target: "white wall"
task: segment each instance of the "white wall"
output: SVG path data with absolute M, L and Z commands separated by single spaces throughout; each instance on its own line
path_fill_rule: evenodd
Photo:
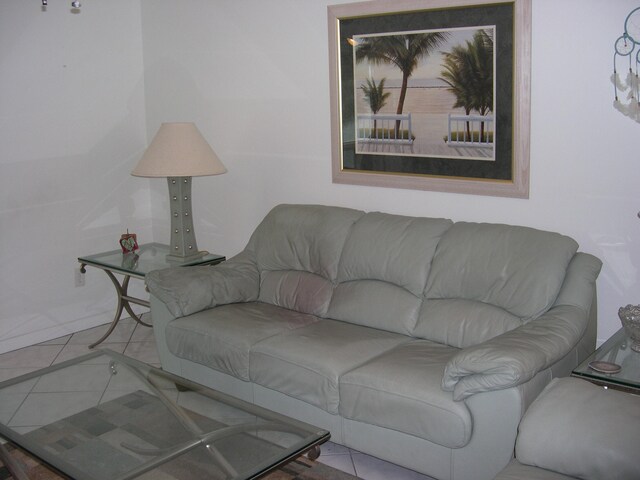
M 227 175 L 195 179 L 194 200 L 199 246 L 229 256 L 241 250 L 254 227 L 271 207 L 282 202 L 323 203 L 412 215 L 439 216 L 460 220 L 514 223 L 558 231 L 576 238 L 584 251 L 597 255 L 605 262 L 599 281 L 599 340 L 606 339 L 618 329 L 617 308 L 628 303 L 639 303 L 640 221 L 635 215 L 640 208 L 638 137 L 640 126 L 612 109 L 613 88 L 609 80 L 612 69 L 613 42 L 622 32 L 625 17 L 638 3 L 634 0 L 533 0 L 533 18 L 531 196 L 526 200 L 341 185 L 331 183 L 329 93 L 326 6 L 335 0 L 245 0 L 233 2 L 221 0 L 142 0 L 145 82 L 148 133 L 152 135 L 163 121 L 194 120 L 229 169 Z M 154 239 L 162 242 L 167 234 L 166 187 L 162 181 L 152 185 Z
M 0 353 L 109 321 L 116 303 L 113 289 L 103 272 L 88 270 L 85 287 L 75 287 L 76 256 L 116 248 L 119 235 L 127 228 L 139 234 L 140 241 L 168 241 L 168 222 L 166 182 L 134 178 L 128 174 L 162 121 L 195 121 L 230 171 L 224 176 L 195 178 L 194 201 L 199 247 L 231 256 L 242 249 L 254 227 L 271 207 L 281 202 L 322 203 L 411 215 L 441 216 L 461 220 L 514 223 L 563 232 L 579 241 L 582 250 L 595 254 L 605 262 L 599 281 L 600 341 L 618 330 L 617 308 L 628 303 L 639 303 L 640 236 L 637 139 L 640 126 L 613 110 L 610 77 L 613 42 L 622 32 L 624 18 L 638 3 L 630 0 L 533 0 L 531 199 L 510 199 L 331 184 L 330 133 L 326 5 L 336 0 L 135 0 L 83 1 L 82 14 L 71 14 L 66 0 L 53 0 L 45 13 L 36 1 L 0 1 L 0 303 Z
M 111 320 L 115 306 L 115 293 L 105 274 L 95 269 L 87 270 L 85 287 L 74 287 L 78 256 L 117 248 L 119 236 L 127 227 L 139 233 L 143 240 L 151 240 L 149 185 L 148 180 L 132 178 L 129 173 L 146 144 L 140 3 L 132 0 L 85 1 L 80 14 L 72 14 L 67 0 L 51 0 L 45 12 L 38 1 L 7 1 L 0 2 L 0 239 L 0 352 L 60 336 Z

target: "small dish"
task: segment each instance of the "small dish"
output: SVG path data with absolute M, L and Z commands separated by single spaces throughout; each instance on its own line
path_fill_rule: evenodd
M 620 372 L 622 368 L 620 365 L 614 363 L 603 361 L 593 361 L 588 364 L 588 367 L 595 371 L 600 373 L 613 374 Z

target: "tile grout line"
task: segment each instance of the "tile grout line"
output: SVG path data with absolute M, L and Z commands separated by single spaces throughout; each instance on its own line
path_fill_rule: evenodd
M 76 332 L 75 332 L 69 336 L 67 340 L 63 345 L 62 343 L 62 347 L 56 356 L 54 357 L 49 366 L 52 366 L 60 356 L 64 350 L 67 345 L 69 345 L 70 340 L 72 339 Z
M 358 477 L 358 473 L 356 467 L 355 462 L 353 458 L 353 452 L 350 448 L 349 450 L 349 455 L 353 469 L 354 473 L 354 476 Z

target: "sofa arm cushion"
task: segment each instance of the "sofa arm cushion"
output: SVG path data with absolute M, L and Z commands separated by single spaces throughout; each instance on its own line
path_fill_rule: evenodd
M 163 302 L 174 317 L 180 317 L 192 314 L 202 310 L 224 304 L 255 301 L 258 297 L 259 291 L 259 273 L 255 264 L 246 251 L 223 263 L 212 267 L 208 266 L 164 269 L 150 272 L 145 278 L 149 292 Z
M 562 288 L 556 300 L 556 305 L 540 317 L 517 328 L 479 344 L 462 350 L 447 363 L 442 381 L 442 388 L 447 391 L 453 391 L 454 400 L 462 400 L 476 393 L 493 390 L 504 389 L 524 383 L 534 377 L 538 372 L 551 366 L 571 351 L 582 337 L 587 327 L 589 315 L 595 293 L 595 282 L 602 266 L 601 261 L 592 255 L 578 252 L 570 262 Z
M 640 479 L 640 462 L 638 458 L 640 439 L 640 399 L 633 395 L 596 386 L 584 380 L 572 378 L 562 378 L 553 380 L 533 403 L 521 421 L 516 446 L 516 457 L 520 463 L 535 466 L 585 480 Z
M 464 349 L 449 361 L 445 368 L 441 387 L 446 391 L 453 391 L 454 400 L 458 401 L 480 392 L 507 388 L 527 382 L 540 371 L 552 365 L 567 354 L 579 340 L 586 327 L 585 312 L 578 307 L 565 305 L 555 307 L 538 319 L 478 345 Z

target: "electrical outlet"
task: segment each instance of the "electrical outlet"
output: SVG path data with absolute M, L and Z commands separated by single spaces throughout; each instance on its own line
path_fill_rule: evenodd
M 75 275 L 75 287 L 83 287 L 85 284 L 85 276 L 86 275 L 81 272 L 80 267 L 74 269 Z

